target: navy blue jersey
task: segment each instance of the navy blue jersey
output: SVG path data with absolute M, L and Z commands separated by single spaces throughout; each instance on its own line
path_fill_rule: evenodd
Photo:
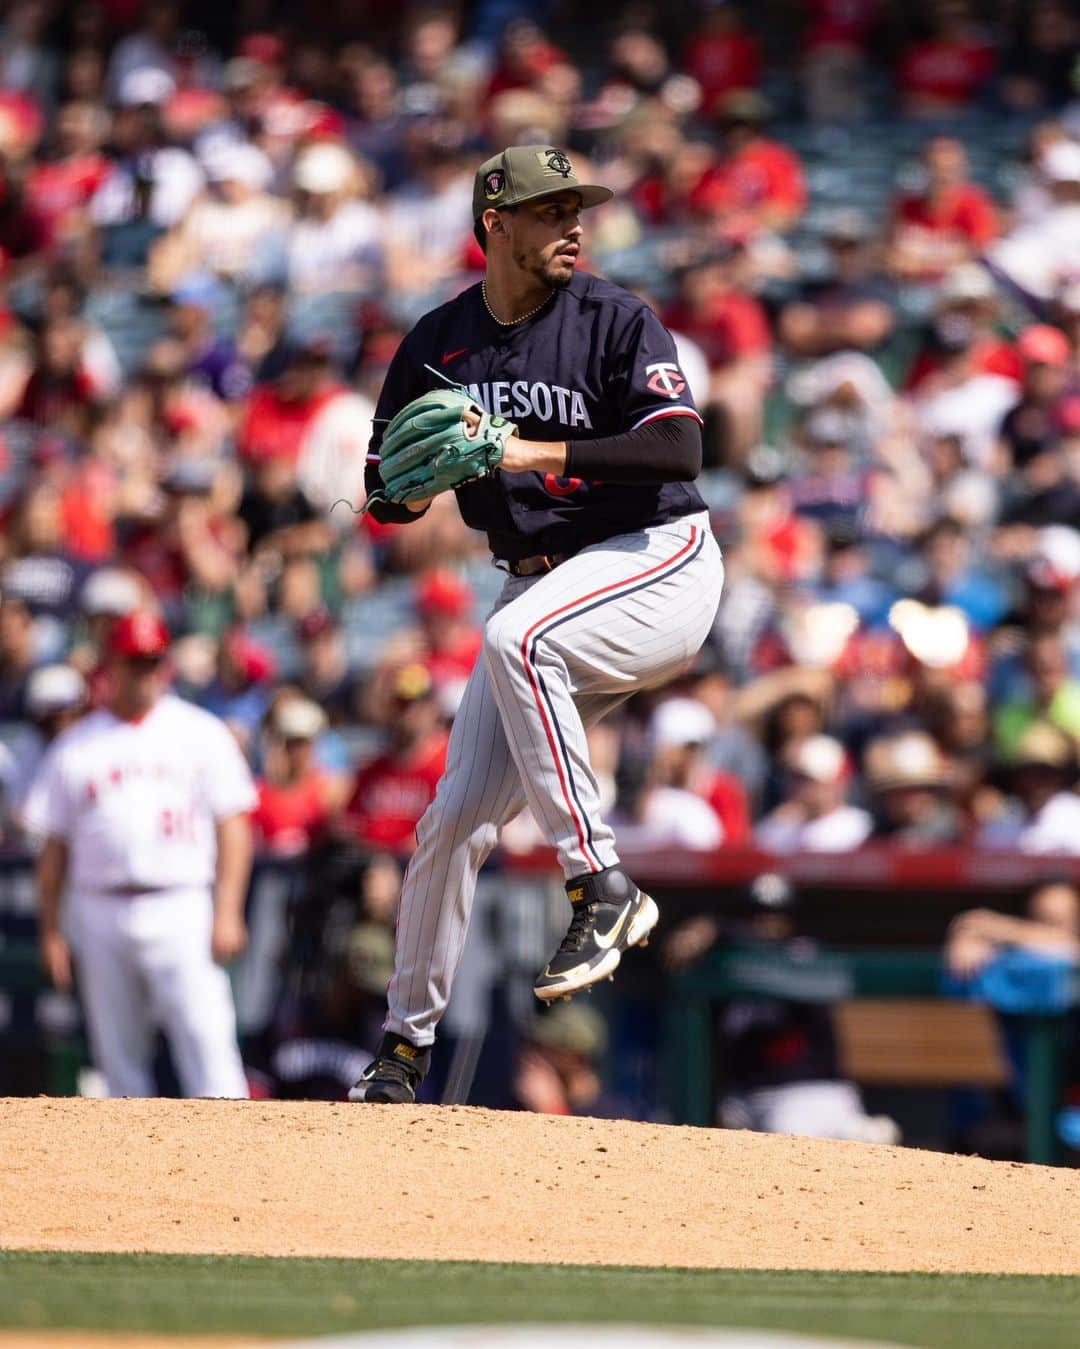
M 486 311 L 479 283 L 422 318 L 402 342 L 389 369 L 378 404 L 369 455 L 368 487 L 376 487 L 379 444 L 384 426 L 406 403 L 442 383 L 425 365 L 464 385 L 485 410 L 514 420 L 523 439 L 542 441 L 584 440 L 624 433 L 661 417 L 688 416 L 700 422 L 670 335 L 647 305 L 618 286 L 580 271 L 565 289 L 557 290 L 535 317 L 510 328 L 497 324 Z M 589 544 L 706 509 L 693 483 L 603 484 L 539 473 L 498 473 L 455 489 L 465 523 L 487 533 L 494 557 L 511 561 L 537 554 L 572 553 Z

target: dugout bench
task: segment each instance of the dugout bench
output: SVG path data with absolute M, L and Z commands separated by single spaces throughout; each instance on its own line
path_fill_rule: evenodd
M 782 998 L 836 1006 L 841 1051 L 853 1079 L 897 1085 L 1002 1085 L 1008 1075 L 993 1037 L 988 1038 L 989 1014 L 982 1005 L 943 998 L 944 971 L 939 950 L 872 950 L 822 951 L 809 958 L 794 958 L 780 950 L 747 945 L 713 950 L 693 967 L 673 977 L 663 1020 L 669 1108 L 674 1122 L 705 1126 L 715 1123 L 714 1025 L 716 1004 L 730 998 Z M 1023 1083 L 1027 1160 L 1052 1165 L 1059 1152 L 1054 1126 L 1061 1082 L 1066 1012 L 1023 1016 L 1025 1052 Z M 1072 975 L 1071 1002 L 1080 1004 L 1080 970 Z M 906 1017 L 903 1034 L 890 1043 L 889 1034 Z M 861 1032 L 876 1032 L 879 1043 L 874 1046 Z M 891 1066 L 882 1064 L 882 1051 L 891 1057 Z

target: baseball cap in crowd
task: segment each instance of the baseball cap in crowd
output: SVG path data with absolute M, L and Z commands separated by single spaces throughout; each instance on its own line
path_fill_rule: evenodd
M 875 740 L 867 749 L 865 769 L 868 784 L 872 791 L 882 792 L 905 788 L 937 788 L 947 786 L 949 778 L 948 766 L 935 741 L 925 732 L 911 731 Z
M 414 592 L 414 602 L 420 614 L 439 614 L 455 618 L 464 618 L 470 613 L 473 603 L 473 593 L 468 584 L 448 570 L 441 569 L 431 570 L 418 580 Z
M 1042 156 L 1039 162 L 1044 176 L 1051 182 L 1057 183 L 1062 182 L 1080 183 L 1080 145 L 1064 140 L 1051 145 Z
M 1059 329 L 1047 324 L 1034 324 L 1024 329 L 1017 339 L 1016 348 L 1018 354 L 1025 365 L 1039 364 L 1055 366 L 1063 366 L 1068 364 L 1070 353 L 1069 343 L 1065 336 Z
M 118 618 L 110 633 L 108 647 L 110 654 L 123 658 L 162 659 L 167 654 L 170 644 L 169 632 L 163 620 L 157 615 L 150 612 L 138 610 Z
M 808 443 L 815 446 L 824 447 L 847 445 L 853 437 L 854 426 L 851 418 L 838 408 L 822 406 L 812 411 L 803 425 L 803 434 Z
M 833 211 L 824 219 L 821 230 L 821 236 L 827 241 L 858 243 L 868 240 L 874 233 L 869 217 L 862 211 L 856 208 L 841 208 Z
M 33 671 L 27 682 L 25 697 L 27 712 L 32 719 L 41 720 L 57 713 L 79 707 L 86 699 L 86 683 L 81 673 L 68 664 L 55 664 L 40 667 Z
M 173 305 L 191 307 L 209 311 L 213 310 L 223 303 L 227 295 L 225 288 L 222 284 L 212 273 L 204 271 L 193 271 L 181 277 L 170 293 L 169 299 Z
M 115 567 L 105 567 L 93 572 L 84 584 L 80 597 L 80 607 L 87 617 L 118 617 L 132 612 L 138 608 L 141 596 L 139 583 L 131 573 Z
M 205 165 L 208 178 L 213 182 L 231 181 L 240 183 L 252 191 L 258 191 L 267 187 L 272 180 L 274 171 L 271 161 L 257 146 L 246 142 L 216 147 L 206 160 Z
M 204 496 L 209 495 L 212 491 L 219 472 L 219 465 L 216 460 L 202 458 L 194 459 L 184 459 L 176 460 L 168 469 L 161 481 L 161 487 L 165 492 L 173 495 Z
M 938 294 L 938 308 L 953 304 L 990 301 L 996 297 L 995 283 L 989 273 L 977 263 L 961 263 L 953 268 L 944 279 Z
M 564 1005 L 556 1003 L 535 1018 L 527 1033 L 530 1040 L 541 1046 L 571 1052 L 591 1061 L 601 1058 L 606 1048 L 608 1039 L 606 1022 L 599 1012 L 583 1003 Z
M 311 145 L 302 151 L 295 163 L 293 171 L 294 184 L 302 191 L 318 195 L 342 191 L 351 181 L 355 168 L 355 163 L 350 153 L 341 145 L 328 142 Z
M 273 728 L 285 740 L 313 740 L 326 728 L 327 718 L 322 709 L 310 699 L 303 697 L 287 697 L 279 703 L 273 715 Z
M 1058 771 L 1064 778 L 1071 778 L 1075 771 L 1077 762 L 1077 751 L 1072 739 L 1063 731 L 1049 722 L 1035 721 L 1024 730 L 1009 758 L 1008 767 L 1014 770 L 1040 768 Z
M 571 160 L 563 150 L 551 146 L 535 145 L 511 146 L 484 162 L 477 171 L 474 182 L 473 197 L 474 231 L 479 243 L 484 246 L 486 236 L 479 222 L 485 210 L 508 208 L 570 190 L 579 194 L 584 209 L 599 205 L 613 198 L 613 190 L 602 185 L 582 183 L 578 178 Z
M 679 748 L 706 743 L 716 734 L 716 722 L 712 713 L 703 703 L 693 698 L 677 697 L 664 700 L 654 709 L 649 726 L 650 739 L 657 748 Z
M 428 697 L 433 693 L 434 687 L 431 675 L 425 666 L 418 663 L 408 663 L 396 673 L 391 688 L 392 695 L 396 701 L 403 703 L 412 703 Z
M 261 63 L 249 57 L 237 56 L 229 60 L 222 69 L 221 86 L 227 92 L 241 91 L 251 88 L 259 80 L 262 67 Z
M 809 737 L 799 744 L 789 758 L 790 770 L 800 776 L 822 784 L 837 783 L 846 779 L 850 772 L 850 764 L 844 746 L 837 740 L 829 736 L 818 734 Z
M 1027 577 L 1032 584 L 1043 589 L 1067 591 L 1080 579 L 1080 532 L 1066 525 L 1050 525 L 1037 532 L 1027 568 Z
M 284 41 L 275 34 L 264 32 L 256 32 L 247 34 L 238 45 L 236 54 L 238 58 L 247 60 L 261 66 L 275 66 L 284 62 L 286 50 Z
M 258 642 L 240 627 L 234 627 L 223 636 L 221 646 L 240 678 L 250 685 L 272 680 L 276 674 L 276 663 L 270 651 Z
M 714 107 L 720 122 L 731 124 L 758 125 L 768 120 L 772 112 L 772 107 L 764 95 L 753 89 L 744 88 L 731 91 L 719 99 Z
M 118 90 L 118 102 L 123 107 L 155 106 L 166 103 L 175 91 L 175 83 L 170 75 L 164 70 L 154 67 L 141 67 L 129 71 L 121 79 Z

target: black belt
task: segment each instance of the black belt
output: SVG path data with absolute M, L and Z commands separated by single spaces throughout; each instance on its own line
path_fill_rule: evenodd
M 169 884 L 165 885 L 127 883 L 110 886 L 106 886 L 91 892 L 98 895 L 127 898 L 153 894 L 162 894 L 174 890 L 193 888 L 198 887 Z
M 496 560 L 496 565 L 507 571 L 511 575 L 515 577 L 527 577 L 552 571 L 556 567 L 576 554 L 570 553 L 555 553 L 551 554 L 535 555 L 514 561 Z

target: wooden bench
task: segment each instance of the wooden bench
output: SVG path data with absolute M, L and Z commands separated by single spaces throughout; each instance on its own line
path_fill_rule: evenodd
M 944 1087 L 970 1085 L 1003 1086 L 1011 1079 L 994 1014 L 982 1004 L 911 998 L 866 998 L 840 1002 L 833 1011 L 843 1074 L 857 1082 L 868 1085 Z

